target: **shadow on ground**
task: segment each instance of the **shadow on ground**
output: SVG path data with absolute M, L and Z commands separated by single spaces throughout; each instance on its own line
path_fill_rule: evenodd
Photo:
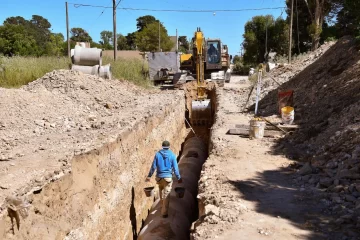
M 336 225 L 331 222 L 335 220 L 328 211 L 327 200 L 322 198 L 321 194 L 317 194 L 310 191 L 300 191 L 291 185 L 293 168 L 282 168 L 275 171 L 266 171 L 259 173 L 257 177 L 243 181 L 229 181 L 241 194 L 243 199 L 249 201 L 256 202 L 256 212 L 279 218 L 284 218 L 291 222 L 296 228 L 303 229 L 310 231 L 311 235 L 301 236 L 294 236 L 294 239 L 306 239 L 310 240 L 327 239 L 331 240 L 346 239 L 358 239 L 358 233 L 354 232 L 350 229 L 338 229 Z

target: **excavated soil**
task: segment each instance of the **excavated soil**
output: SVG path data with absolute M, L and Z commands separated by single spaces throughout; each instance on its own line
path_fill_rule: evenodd
M 299 125 L 300 129 L 285 137 L 278 137 L 255 140 L 227 134 L 228 130 L 238 124 L 248 125 L 253 113 L 242 112 L 252 86 L 245 78 L 232 77 L 231 83 L 217 90 L 218 100 L 218 109 L 214 126 L 212 127 L 210 156 L 204 165 L 199 184 L 199 194 L 200 218 L 193 226 L 192 239 L 352 239 L 359 239 L 360 179 L 359 169 L 360 165 L 359 113 L 360 87 L 359 75 L 360 67 L 358 44 L 353 39 L 346 37 L 335 43 L 328 43 L 306 59 L 273 70 L 264 81 L 259 110 L 260 114 L 276 122 L 281 121 L 278 115 L 277 96 L 278 90 L 294 89 L 295 124 Z M 250 105 L 255 101 L 252 95 Z M 255 109 L 253 104 L 249 109 Z
M 19 89 L 0 89 L 1 102 L 0 109 L 3 114 L 0 121 L 0 201 L 1 205 L 0 236 L 6 239 L 69 239 L 112 239 L 116 236 L 122 239 L 133 239 L 139 230 L 152 202 L 150 198 L 146 198 L 143 191 L 145 177 L 151 164 L 155 151 L 159 149 L 163 140 L 168 139 L 172 144 L 172 150 L 178 154 L 186 134 L 184 119 L 185 104 L 183 91 L 170 92 L 150 91 L 139 88 L 129 83 L 116 80 L 107 80 L 71 71 L 61 70 L 48 73 L 43 77 Z M 30 205 L 27 216 L 18 218 L 6 207 L 13 202 L 4 200 L 8 196 L 13 196 Z M 15 220 L 21 220 L 19 229 Z M 13 218 L 7 217 L 9 211 Z

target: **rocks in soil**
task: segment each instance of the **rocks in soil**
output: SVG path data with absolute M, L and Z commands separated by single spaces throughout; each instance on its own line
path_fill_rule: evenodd
M 306 163 L 299 171 L 298 173 L 301 175 L 307 175 L 312 173 L 313 169 L 309 163 Z

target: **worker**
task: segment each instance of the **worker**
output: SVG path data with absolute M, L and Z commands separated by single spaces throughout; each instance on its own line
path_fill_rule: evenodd
M 212 43 L 211 45 L 210 43 L 210 46 L 208 50 L 208 54 L 210 55 L 217 54 L 217 50 Z
M 151 178 L 156 168 L 157 172 L 156 177 L 156 181 L 159 187 L 159 192 L 162 206 L 161 213 L 164 218 L 168 217 L 168 211 L 170 199 L 170 194 L 172 187 L 173 182 L 172 178 L 173 170 L 180 185 L 182 181 L 180 174 L 176 157 L 174 153 L 169 149 L 170 145 L 169 141 L 163 141 L 162 145 L 162 149 L 156 153 L 151 167 L 145 182 L 150 182 L 150 178 Z
M 218 50 L 214 47 L 215 46 L 211 43 L 207 53 L 208 53 L 209 58 L 209 62 L 216 62 L 218 57 Z

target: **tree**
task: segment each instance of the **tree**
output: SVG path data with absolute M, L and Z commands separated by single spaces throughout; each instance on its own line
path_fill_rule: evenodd
M 265 16 L 257 16 L 253 17 L 251 21 L 248 21 L 245 25 L 244 41 L 243 46 L 245 51 L 244 58 L 244 62 L 248 64 L 254 64 L 261 63 L 265 61 L 268 53 L 271 51 L 276 51 L 278 55 L 286 53 L 288 40 L 287 34 L 287 30 L 288 26 L 285 20 L 279 18 L 275 21 L 272 15 L 267 15 Z M 266 32 L 268 37 L 266 42 Z
M 6 19 L 5 18 L 4 24 L 7 24 L 20 25 L 24 26 L 29 23 L 29 22 L 22 17 L 21 16 L 18 16 L 14 17 L 10 17 Z
M 127 43 L 127 39 L 124 35 L 120 34 L 118 34 L 117 39 L 117 50 L 129 50 L 129 47 Z
M 293 51 L 298 54 L 304 52 L 306 52 L 311 49 L 311 43 L 312 41 L 310 36 L 308 32 L 308 26 L 311 25 L 312 21 L 311 17 L 309 14 L 307 6 L 304 0 L 295 0 L 294 13 L 294 22 L 292 35 L 294 40 L 295 44 L 291 45 L 294 47 Z M 291 1 L 287 0 L 286 2 L 287 6 L 287 10 L 286 11 L 288 16 L 286 21 L 290 22 L 291 5 Z
M 326 16 L 332 11 L 335 6 L 335 1 L 329 0 L 304 0 L 306 6 L 308 11 L 308 16 L 310 16 L 311 22 L 311 23 L 308 27 L 308 32 L 311 38 L 312 43 L 311 47 L 312 51 L 316 50 L 319 46 L 320 41 L 324 23 Z M 288 3 L 289 0 L 287 0 Z
M 146 26 L 142 31 L 134 33 L 136 37 L 135 42 L 136 44 L 141 51 L 156 51 L 158 50 L 159 38 L 159 27 L 158 23 L 151 23 Z M 160 42 L 161 50 L 164 51 L 170 51 L 174 44 L 171 40 L 167 33 L 167 31 L 163 25 L 160 25 Z
M 134 31 L 133 33 L 129 33 L 126 37 L 127 41 L 127 43 L 129 50 L 136 50 L 137 48 L 135 41 L 136 41 L 136 35 Z
M 39 49 L 34 38 L 30 35 L 26 34 L 24 26 L 20 25 L 9 24 L 5 24 L 2 26 L 0 26 L 0 52 L 7 55 L 11 54 L 28 56 L 26 55 L 38 55 Z
M 179 36 L 178 40 L 179 44 L 179 51 L 185 53 L 189 50 L 190 43 L 188 42 L 190 41 L 188 41 L 186 36 Z
M 337 8 L 338 10 L 336 16 L 337 23 L 335 25 L 339 37 L 346 35 L 350 35 L 359 36 L 360 34 L 360 2 L 356 0 L 338 0 L 337 4 L 338 4 Z
M 71 40 L 77 42 L 92 42 L 92 38 L 90 36 L 84 29 L 80 28 L 71 28 L 70 32 L 71 34 Z
M 39 47 L 39 51 L 38 55 L 41 55 L 46 54 L 45 50 L 48 43 L 49 42 L 51 41 L 50 37 L 51 33 L 50 29 L 51 25 L 48 20 L 38 15 L 33 15 L 31 20 L 29 21 L 30 25 L 27 29 L 28 34 L 32 35 L 36 42 Z
M 30 21 L 31 24 L 35 27 L 39 29 L 46 30 L 48 31 L 49 28 L 51 28 L 51 25 L 48 20 L 44 18 L 41 16 L 37 15 L 33 15 L 31 20 Z
M 240 62 L 241 61 L 241 57 L 237 55 L 235 55 L 233 59 L 233 63 L 235 64 Z
M 62 33 L 51 33 L 50 37 L 50 41 L 47 43 L 46 47 L 46 51 L 45 51 L 47 55 L 59 56 L 60 55 L 64 52 L 64 37 Z M 67 47 L 66 48 L 67 50 Z
M 113 39 L 112 41 L 113 36 L 113 32 L 104 30 L 100 33 L 101 39 L 100 43 L 104 49 L 109 50 L 113 49 Z
M 156 18 L 150 15 L 145 15 L 147 16 L 143 16 L 136 19 L 137 23 L 136 25 L 139 32 L 144 30 L 144 29 L 147 25 L 152 23 L 157 22 Z

